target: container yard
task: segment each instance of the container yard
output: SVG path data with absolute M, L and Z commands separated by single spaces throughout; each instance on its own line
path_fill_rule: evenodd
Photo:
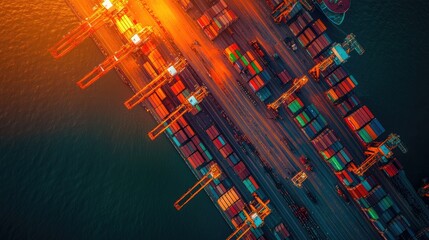
M 400 189 L 409 189 L 399 155 L 408 151 L 398 135 L 385 128 L 373 112 L 359 98 L 358 82 L 348 71 L 344 65 L 351 56 L 362 55 L 365 51 L 354 34 L 347 34 L 344 39 L 330 39 L 328 26 L 320 17 L 311 1 L 266 1 L 260 5 L 238 1 L 185 1 L 163 2 L 164 10 L 152 1 L 133 0 L 125 1 L 106 0 L 98 4 L 91 16 L 86 16 L 81 5 L 72 0 L 67 0 L 69 5 L 83 22 L 49 50 L 54 58 L 61 58 L 89 36 L 96 40 L 100 46 L 109 49 L 105 60 L 77 83 L 83 90 L 114 68 L 132 90 L 131 97 L 124 102 L 127 109 L 138 112 L 137 106 L 146 109 L 159 124 L 146 134 L 153 140 L 163 136 L 167 137 L 196 178 L 196 183 L 183 193 L 173 205 L 178 210 L 184 211 L 192 206 L 192 198 L 205 191 L 231 229 L 231 234 L 224 239 L 422 239 L 427 236 L 423 231 L 429 224 L 429 211 L 412 188 L 406 195 Z M 323 9 L 336 6 L 326 1 L 316 1 Z M 287 46 L 287 37 L 298 44 L 297 49 Z M 176 33 L 180 26 L 190 32 Z M 99 33 L 98 29 L 107 30 L 115 34 Z

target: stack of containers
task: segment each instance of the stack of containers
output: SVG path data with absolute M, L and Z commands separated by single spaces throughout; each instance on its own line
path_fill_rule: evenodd
M 324 117 L 320 114 L 317 117 L 306 126 L 301 129 L 302 131 L 307 137 L 310 140 L 314 139 L 320 132 L 326 128 L 327 124 L 327 122 Z
M 305 30 L 300 34 L 299 34 L 297 38 L 300 43 L 303 47 L 307 47 L 316 37 L 316 35 L 314 31 L 313 31 L 311 27 L 309 27 Z
M 360 182 L 360 178 L 357 175 L 350 171 L 346 169 L 338 172 L 335 172 L 335 174 L 342 184 L 348 188 L 354 186 Z M 353 162 L 349 164 L 351 165 L 351 166 L 355 164 Z
M 313 20 L 313 19 L 310 14 L 306 11 L 303 11 L 302 14 L 298 15 L 295 20 L 291 22 L 288 24 L 290 29 L 295 36 L 298 36 Z
M 271 93 L 267 87 L 264 87 L 257 92 L 256 93 L 257 97 L 263 102 L 265 102 L 271 95 Z
M 311 26 L 316 35 L 317 36 L 318 36 L 325 32 L 327 29 L 326 25 L 323 23 L 321 19 L 317 19 L 314 23 L 311 24 Z
M 155 49 L 152 51 L 147 55 L 146 55 L 152 65 L 155 69 L 159 73 L 163 71 L 167 65 L 167 63 L 166 61 L 158 50 L 159 49 Z
M 332 168 L 336 171 L 341 171 L 352 161 L 352 157 L 346 148 L 344 148 L 337 152 L 334 156 L 333 156 L 327 160 L 331 165 Z
M 158 44 L 155 38 L 148 38 L 147 40 L 140 44 L 140 48 L 144 55 L 147 55 L 155 49 L 157 49 L 156 48 Z
M 215 125 L 212 125 L 206 129 L 206 133 L 216 147 L 243 183 L 250 193 L 257 193 L 263 200 L 265 196 L 258 184 L 245 165 L 233 151 L 230 145 L 225 138 L 219 131 Z M 210 191 L 219 196 L 218 202 L 222 210 L 231 218 L 234 225 L 239 224 L 245 219 L 241 211 L 244 207 L 244 203 L 240 198 L 236 189 L 226 180 L 222 181 L 215 180 L 209 187 Z M 262 236 L 262 232 L 259 231 L 252 232 L 251 236 Z M 204 167 L 205 171 L 201 171 L 202 175 L 207 172 L 208 167 Z
M 239 18 L 237 16 L 231 9 L 227 9 L 227 5 L 224 0 L 220 0 L 217 4 L 213 5 L 211 8 L 207 9 L 201 17 L 197 19 L 197 22 L 204 32 L 209 38 L 210 40 L 214 40 L 218 35 Z
M 343 117 L 352 112 L 356 107 L 360 105 L 360 101 L 355 94 L 349 94 L 349 96 L 342 102 L 337 105 L 336 104 L 336 108 L 342 117 Z
M 301 44 L 302 46 L 306 47 L 312 42 L 319 36 L 327 30 L 326 26 L 324 24 L 320 19 L 318 19 L 307 27 L 303 32 L 298 35 L 298 40 Z
M 254 180 L 253 176 L 249 176 L 249 177 L 243 180 L 243 183 L 246 187 L 250 193 L 254 193 L 255 191 L 259 189 L 259 187 L 255 180 Z
M 356 135 L 363 145 L 369 144 L 380 136 L 385 130 L 379 121 L 374 116 L 367 106 L 363 106 L 358 109 L 347 117 L 343 118 L 348 126 Z
M 289 103 L 287 105 L 287 110 L 291 116 L 295 116 L 297 114 L 304 108 L 304 104 L 300 98 L 297 97 Z
M 335 134 L 334 131 L 328 128 L 323 131 L 320 135 L 311 141 L 313 145 L 319 153 L 323 158 L 324 160 L 328 160 L 344 147 L 343 146 L 340 142 L 338 138 Z
M 135 25 L 131 19 L 125 14 L 123 14 L 123 15 L 115 19 L 117 21 L 115 21 L 118 31 L 122 34 L 123 34 L 129 30 Z
M 150 104 L 153 108 L 155 112 L 154 113 L 161 119 L 162 119 L 166 118 L 169 114 L 169 112 L 165 106 L 162 101 L 169 101 L 171 100 L 167 99 L 165 94 L 162 89 L 158 89 L 158 90 L 149 96 L 148 100 Z
M 311 104 L 306 108 L 299 114 L 294 118 L 295 122 L 302 127 L 306 126 L 306 125 L 318 116 L 319 114 L 318 110 L 315 108 L 313 104 Z
M 276 238 L 276 239 L 280 240 L 288 238 L 290 235 L 290 234 L 286 228 L 283 223 L 281 223 L 275 227 L 274 230 L 274 235 Z
M 334 86 L 340 82 L 349 75 L 346 71 L 342 66 L 340 66 L 337 68 L 330 74 L 324 78 L 329 87 L 333 87 Z
M 247 54 L 243 55 L 242 56 L 238 48 L 236 51 L 239 58 L 233 63 L 233 64 L 235 68 L 239 73 L 243 72 L 250 63 L 251 62 L 255 60 L 253 54 L 249 51 L 245 53 Z M 234 46 L 237 47 L 239 46 Z
M 391 177 L 396 176 L 403 167 L 402 166 L 400 162 L 395 158 L 394 159 L 390 161 L 386 164 L 381 167 L 381 168 L 385 174 L 389 177 Z
M 373 120 L 366 125 L 361 129 L 356 132 L 358 137 L 360 141 L 364 143 L 364 145 L 368 144 L 372 142 L 378 138 L 381 134 L 385 132 L 384 128 L 378 120 L 379 119 L 374 118 Z
M 415 235 L 413 231 L 408 227 L 410 227 L 410 223 L 401 215 L 397 215 L 388 225 L 385 232 L 384 231 L 384 236 L 389 239 L 411 239 L 416 236 Z
M 308 53 L 313 57 L 311 58 L 315 58 L 326 49 L 331 46 L 332 42 L 332 41 L 326 33 L 324 33 L 321 35 L 309 45 L 308 45 L 307 49 Z
M 327 91 L 326 94 L 328 98 L 331 102 L 335 103 L 340 99 L 353 90 L 358 84 L 355 78 L 351 75 L 350 76 L 346 78 L 338 84 Z
M 356 131 L 360 129 L 366 124 L 371 121 L 374 117 L 373 113 L 371 112 L 367 106 L 364 105 L 358 109 L 354 112 L 348 116 L 344 118 L 345 121 L 347 125 L 352 131 Z
M 292 76 L 290 74 L 287 70 L 284 70 L 277 74 L 277 75 L 280 79 L 283 84 L 285 84 L 291 81 L 292 80 Z
M 259 63 L 254 57 L 250 51 L 247 51 L 245 55 L 242 55 L 240 49 L 236 43 L 233 43 L 224 50 L 224 53 L 237 70 L 237 71 L 242 72 L 247 69 L 251 77 L 248 83 L 250 87 L 256 94 L 261 101 L 266 101 L 271 95 L 269 89 L 264 87 L 271 79 L 271 75 L 267 71 L 263 71 L 263 69 Z

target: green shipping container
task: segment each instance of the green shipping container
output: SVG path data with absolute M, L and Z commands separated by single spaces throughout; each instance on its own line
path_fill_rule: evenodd
M 343 167 L 338 161 L 335 157 L 332 157 L 329 161 L 329 162 L 333 167 L 336 171 L 340 171 L 343 170 Z
M 370 136 L 366 131 L 365 129 L 362 129 L 358 131 L 359 136 L 360 136 L 365 143 L 369 143 L 372 142 L 373 139 Z
M 369 208 L 368 211 L 368 213 L 370 217 L 371 218 L 375 220 L 379 219 L 379 217 L 375 210 L 373 208 Z
M 241 59 L 242 60 L 244 65 L 247 66 L 249 65 L 249 62 L 245 56 L 242 56 Z

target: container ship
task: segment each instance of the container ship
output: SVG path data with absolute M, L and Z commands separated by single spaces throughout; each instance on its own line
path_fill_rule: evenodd
M 336 25 L 340 25 L 343 21 L 345 17 L 345 13 L 349 10 L 351 4 L 351 0 L 317 0 L 315 1 L 320 9 L 326 16 L 330 21 Z

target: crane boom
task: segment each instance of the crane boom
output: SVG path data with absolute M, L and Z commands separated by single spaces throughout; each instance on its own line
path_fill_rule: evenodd
M 104 0 L 100 7 L 89 17 L 84 20 L 79 26 L 72 30 L 68 33 L 57 43 L 52 47 L 49 50 L 53 57 L 57 59 L 65 55 L 81 43 L 87 38 L 94 32 L 100 28 L 106 23 L 106 19 L 109 19 L 114 17 L 120 13 L 125 9 L 125 6 L 128 2 L 128 0 Z
M 138 28 L 138 32 L 131 37 L 130 42 L 122 46 L 120 50 L 117 51 L 112 55 L 106 58 L 100 65 L 96 67 L 90 72 L 77 82 L 77 84 L 81 89 L 85 89 L 91 85 L 96 81 L 106 74 L 116 66 L 124 59 L 132 53 L 138 46 L 144 42 L 140 39 L 146 39 L 148 35 L 152 33 L 152 27 L 145 27 L 143 28 Z
M 199 88 L 194 91 L 196 92 L 191 93 L 190 96 L 187 101 L 178 106 L 175 111 L 171 113 L 168 117 L 157 125 L 153 130 L 149 132 L 148 136 L 153 140 L 161 134 L 172 124 L 178 120 L 186 113 L 192 110 L 195 105 L 199 103 L 208 95 L 208 91 L 206 87 L 200 86 Z
M 272 13 L 273 19 L 275 23 L 280 23 L 284 18 L 284 17 L 289 15 L 298 2 L 298 0 L 285 0 L 277 6 L 273 11 Z M 278 15 L 276 14 L 279 12 L 280 12 Z
M 181 72 L 186 67 L 187 63 L 185 59 L 179 59 L 178 61 L 166 69 L 148 84 L 143 88 L 136 93 L 128 100 L 124 103 L 127 109 L 131 109 L 146 99 L 154 92 L 160 87 L 167 83 L 169 83 L 173 78 L 177 72 Z
M 269 104 L 268 103 L 268 108 L 277 111 L 280 106 L 294 93 L 298 90 L 302 88 L 308 81 L 308 77 L 304 75 L 304 76 L 298 79 L 298 78 L 295 79 L 291 88 L 280 96 L 278 99 L 273 102 Z
M 361 56 L 365 51 L 362 46 L 358 43 L 354 34 L 350 33 L 345 39 L 342 44 L 334 44 L 330 51 L 330 55 L 326 58 L 317 64 L 309 70 L 309 74 L 317 81 L 320 77 L 320 72 L 325 70 L 331 65 L 335 62 L 338 66 L 343 63 L 346 62 L 349 57 L 349 53 L 354 50 Z
M 192 187 L 174 203 L 175 209 L 180 210 L 182 208 L 210 183 L 221 176 L 222 172 L 221 168 L 215 163 L 211 165 L 209 171 Z
M 135 49 L 134 48 L 131 44 L 127 44 L 123 46 L 122 47 L 122 48 L 113 55 L 105 59 L 100 65 L 96 67 L 90 72 L 77 82 L 77 84 L 81 89 L 85 89 L 91 85 L 100 78 L 106 74 L 112 69 L 116 66 Z
M 388 136 L 386 140 L 380 143 L 377 143 L 376 146 L 368 147 L 365 153 L 368 157 L 358 168 L 354 165 L 350 165 L 350 170 L 359 176 L 363 176 L 363 174 L 379 161 L 384 158 L 392 158 L 393 154 L 392 150 L 398 147 L 405 154 L 407 150 L 401 141 L 399 135 L 393 133 Z

